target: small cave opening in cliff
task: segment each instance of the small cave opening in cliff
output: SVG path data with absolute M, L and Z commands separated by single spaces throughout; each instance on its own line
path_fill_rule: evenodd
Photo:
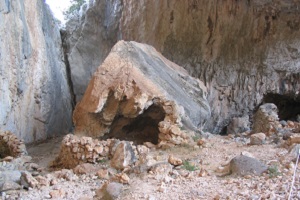
M 227 128 L 228 130 L 228 126 L 224 126 L 221 130 L 219 134 L 222 136 L 224 136 L 228 135 Z
M 130 118 L 120 115 L 116 116 L 111 125 L 110 132 L 104 135 L 103 139 L 112 138 L 120 139 L 121 140 L 132 141 L 136 144 L 142 144 L 145 142 L 150 142 L 154 144 L 158 144 L 158 136 L 159 134 L 158 123 L 164 120 L 165 116 L 165 111 L 161 105 L 154 104 L 149 107 L 141 114 L 134 118 Z
M 296 98 L 294 95 L 283 95 L 271 93 L 269 93 L 264 96 L 263 103 L 272 103 L 276 105 L 278 109 L 278 116 L 280 120 L 286 120 L 297 121 L 299 120 L 300 112 L 300 96 L 299 94 Z

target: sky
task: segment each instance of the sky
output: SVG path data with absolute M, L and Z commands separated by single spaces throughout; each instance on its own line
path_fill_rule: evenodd
M 50 7 L 50 8 L 52 11 L 55 17 L 61 21 L 63 23 L 65 23 L 64 14 L 63 16 L 63 11 L 67 9 L 70 5 L 70 0 L 46 0 L 46 2 Z

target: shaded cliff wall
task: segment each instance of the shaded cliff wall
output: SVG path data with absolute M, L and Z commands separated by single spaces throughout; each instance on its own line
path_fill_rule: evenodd
M 49 9 L 45 4 L 43 0 L 0 0 L 0 129 L 11 131 L 27 142 L 31 142 L 67 132 L 71 128 L 72 124 L 71 118 L 72 112 L 70 93 L 66 75 L 66 70 L 62 48 L 61 39 L 58 27 L 55 22 Z
M 186 68 L 192 76 L 197 77 L 205 83 L 209 90 L 209 99 L 212 110 L 212 118 L 206 126 L 211 132 L 219 133 L 230 121 L 234 117 L 246 115 L 262 102 L 265 93 L 287 94 L 294 96 L 298 95 L 300 87 L 300 0 L 213 0 L 209 1 L 203 0 L 174 0 L 158 1 L 146 0 L 142 1 L 124 0 L 114 0 L 110 1 L 90 0 L 83 10 L 83 15 L 70 21 L 67 27 L 67 34 L 66 38 L 68 57 L 70 64 L 75 93 L 77 100 L 81 99 L 92 74 L 105 58 L 113 44 L 120 39 L 137 41 L 152 45 L 165 56 L 176 63 Z

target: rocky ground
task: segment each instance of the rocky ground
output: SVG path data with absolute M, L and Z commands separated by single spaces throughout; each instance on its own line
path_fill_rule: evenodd
M 300 199 L 300 168 L 297 162 L 300 151 L 300 122 L 294 121 L 279 121 L 277 114 L 277 107 L 273 104 L 265 104 L 260 106 L 253 118 L 252 131 L 244 120 L 237 120 L 231 128 L 236 133 L 224 136 L 211 134 L 207 132 L 191 137 L 190 142 L 178 145 L 166 146 L 155 145 L 149 142 L 145 142 L 141 145 L 115 139 L 100 140 L 89 137 L 83 137 L 70 134 L 64 137 L 50 139 L 46 142 L 29 145 L 26 152 L 24 143 L 20 141 L 10 132 L 0 133 L 1 152 L 0 150 L 0 185 L 1 199 L 31 199 L 78 199 L 82 200 L 95 199 L 103 200 L 118 199 L 122 200 L 143 199 L 153 200 L 170 199 L 250 199 L 254 200 L 271 199 L 288 199 L 291 190 L 291 199 Z M 238 130 L 246 130 L 240 134 Z M 295 182 L 292 188 L 293 176 Z M 294 177 L 295 168 L 297 170 Z
M 211 135 L 206 139 L 202 139 L 196 144 L 177 146 L 166 150 L 156 149 L 151 149 L 147 156 L 148 161 L 152 163 L 150 168 L 146 170 L 124 170 L 125 177 L 117 176 L 123 173 L 111 168 L 108 159 L 96 164 L 77 167 L 73 170 L 48 168 L 49 161 L 53 160 L 58 155 L 59 141 L 63 138 L 55 138 L 44 143 L 28 147 L 28 153 L 32 156 L 32 160 L 38 165 L 37 170 L 31 173 L 39 183 L 33 184 L 33 188 L 29 186 L 27 189 L 13 190 L 2 192 L 2 199 L 96 199 L 105 193 L 102 187 L 106 182 L 112 182 L 106 187 L 113 187 L 112 191 L 115 192 L 116 199 L 170 199 L 287 199 L 292 180 L 294 166 L 293 158 L 288 159 L 290 154 L 284 141 L 278 144 L 267 140 L 263 145 L 249 145 L 250 139 L 245 136 L 215 136 Z M 261 161 L 268 166 L 268 170 L 260 175 L 248 175 L 228 174 L 226 168 L 229 164 L 231 159 L 241 154 L 253 157 Z M 300 171 L 296 174 L 295 185 L 293 191 L 293 199 L 300 199 Z M 124 182 L 121 184 L 116 182 Z

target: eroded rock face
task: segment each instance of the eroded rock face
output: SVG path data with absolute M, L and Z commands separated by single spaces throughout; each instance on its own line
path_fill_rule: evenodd
M 278 116 L 277 112 L 278 112 L 276 105 L 271 103 L 267 103 L 260 106 L 257 112 L 255 113 L 253 121 L 253 128 L 252 132 L 255 133 L 257 133 L 262 132 L 267 134 L 268 135 L 275 132 L 276 130 L 276 124 L 277 124 L 279 119 Z
M 71 69 L 71 74 L 74 91 L 77 101 L 81 100 L 90 81 L 92 76 L 98 67 L 104 60 L 118 40 L 119 21 L 121 16 L 122 6 L 121 0 L 103 1 L 96 0 L 98 1 L 89 1 L 89 3 L 83 6 L 81 11 L 82 15 L 71 19 L 66 25 L 66 30 L 64 33 L 64 45 L 66 52 L 68 55 L 68 59 Z
M 21 1 L 1 0 L 0 3 L 0 110 L 0 128 L 3 132 L 7 130 L 16 134 L 18 138 L 22 139 L 26 142 L 32 142 L 38 140 L 45 139 L 49 136 L 53 136 L 68 131 L 72 124 L 71 119 L 72 110 L 70 93 L 67 81 L 66 70 L 61 44 L 61 39 L 58 27 L 55 22 L 49 9 L 42 0 L 27 0 Z
M 81 98 L 93 73 L 108 53 L 110 49 L 118 39 L 132 40 L 149 44 L 153 46 L 170 60 L 186 68 L 189 73 L 203 81 L 209 90 L 208 98 L 212 109 L 212 120 L 205 126 L 212 132 L 220 132 L 224 126 L 228 125 L 233 117 L 238 117 L 246 115 L 261 103 L 264 96 L 267 92 L 278 94 L 295 94 L 300 88 L 299 80 L 300 64 L 300 13 L 298 9 L 300 5 L 299 0 L 293 1 L 289 0 L 285 1 L 272 0 L 252 1 L 245 0 L 237 1 L 226 0 L 222 1 L 189 0 L 183 1 L 172 0 L 168 1 L 125 1 L 117 0 L 109 1 L 93 0 L 87 5 L 85 14 L 78 18 L 71 21 L 68 26 L 66 40 L 75 93 L 78 100 Z
M 76 135 L 84 135 L 94 137 L 111 138 L 111 137 L 134 141 L 139 144 L 146 142 L 163 145 L 174 145 L 188 142 L 189 137 L 183 129 L 194 131 L 201 129 L 210 116 L 210 108 L 206 99 L 206 89 L 202 82 L 189 76 L 184 69 L 166 59 L 152 47 L 147 45 L 134 42 L 128 42 L 120 41 L 114 47 L 109 55 L 95 73 L 81 102 L 76 106 L 73 117 Z

